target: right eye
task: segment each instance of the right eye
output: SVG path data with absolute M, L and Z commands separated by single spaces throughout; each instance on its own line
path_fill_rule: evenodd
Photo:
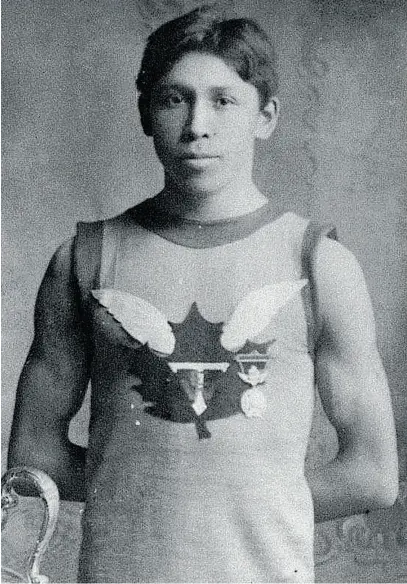
M 170 108 L 176 107 L 180 105 L 184 102 L 184 97 L 179 93 L 173 93 L 171 94 L 163 95 L 160 101 L 166 107 L 172 107 Z

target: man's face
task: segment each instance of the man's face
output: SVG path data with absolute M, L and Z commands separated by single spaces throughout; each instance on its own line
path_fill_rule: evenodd
M 156 86 L 152 94 L 150 109 L 152 134 L 157 154 L 169 178 L 177 184 L 202 192 L 213 192 L 228 185 L 238 184 L 251 178 L 255 138 L 260 135 L 265 122 L 264 113 L 260 111 L 258 91 L 254 86 L 242 80 L 238 74 L 220 58 L 213 55 L 191 52 L 182 57 Z

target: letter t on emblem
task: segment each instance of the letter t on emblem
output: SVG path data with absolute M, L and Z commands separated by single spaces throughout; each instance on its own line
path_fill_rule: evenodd
M 199 417 L 207 408 L 203 394 L 204 386 L 204 381 L 205 371 L 219 371 L 226 372 L 230 364 L 226 362 L 216 363 L 194 362 L 169 362 L 168 364 L 171 370 L 175 373 L 182 370 L 194 371 L 198 373 L 195 378 L 195 383 L 193 383 L 194 395 L 194 399 L 191 406 Z

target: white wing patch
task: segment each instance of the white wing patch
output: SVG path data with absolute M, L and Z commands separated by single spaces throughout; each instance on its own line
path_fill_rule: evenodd
M 175 338 L 171 327 L 166 318 L 159 310 L 149 303 L 136 296 L 129 293 L 114 289 L 100 289 L 96 290 L 92 290 L 92 294 L 97 301 L 118 321 L 125 331 L 135 339 L 143 344 L 148 344 L 149 348 L 163 354 L 170 355 L 174 351 L 175 345 Z
M 220 341 L 223 347 L 229 351 L 235 351 L 243 347 L 247 340 L 252 340 L 267 327 L 270 321 L 305 285 L 309 281 L 306 279 L 299 280 L 288 280 L 280 282 L 276 284 L 264 286 L 249 293 L 237 306 L 230 319 L 224 326 Z

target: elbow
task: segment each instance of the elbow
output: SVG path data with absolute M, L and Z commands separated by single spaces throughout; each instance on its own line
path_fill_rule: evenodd
M 348 469 L 349 488 L 353 493 L 351 496 L 354 502 L 359 501 L 355 506 L 361 512 L 372 511 L 376 509 L 384 509 L 392 507 L 397 500 L 399 488 L 398 465 L 396 456 L 388 456 L 387 460 L 382 457 L 365 455 L 350 458 L 353 462 L 347 461 L 350 466 L 346 465 Z
M 55 458 L 54 454 L 59 443 L 56 436 L 39 436 L 34 432 L 21 429 L 12 433 L 9 444 L 7 465 L 8 469 L 24 466 L 34 467 L 47 473 L 52 473 L 54 464 L 53 459 Z
M 379 508 L 388 508 L 392 507 L 395 503 L 398 497 L 399 487 L 398 480 L 382 480 L 381 482 L 382 484 L 376 489 L 375 500 L 376 506 Z
M 373 508 L 389 508 L 393 506 L 397 499 L 399 490 L 398 471 L 397 463 L 390 467 L 388 465 L 377 468 L 367 477 L 367 488 L 370 493 L 371 504 Z
M 38 463 L 38 454 L 36 451 L 35 443 L 31 442 L 28 443 L 22 440 L 11 440 L 9 445 L 7 461 L 7 469 L 10 470 L 10 469 L 24 466 L 37 467 L 41 470 L 40 466 Z
M 21 466 L 26 462 L 26 448 L 23 448 L 22 440 L 18 438 L 12 433 L 9 443 L 8 447 L 7 458 L 7 469 L 9 470 L 14 467 Z

